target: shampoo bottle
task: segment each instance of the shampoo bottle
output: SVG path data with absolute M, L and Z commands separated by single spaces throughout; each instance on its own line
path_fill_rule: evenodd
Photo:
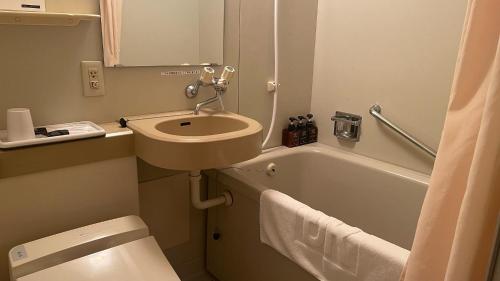
M 314 121 L 314 117 L 313 114 L 307 114 L 307 121 L 306 126 L 308 142 L 306 143 L 312 143 L 317 142 L 318 138 L 318 129 Z
M 292 117 L 289 118 L 289 123 L 288 128 L 285 128 L 282 133 L 282 144 L 285 146 L 290 147 L 294 147 L 299 145 L 299 132 L 297 129 L 297 119 Z
M 299 145 L 303 145 L 308 143 L 307 131 L 306 126 L 306 118 L 303 116 L 298 116 L 299 123 L 298 124 L 297 130 L 299 131 Z

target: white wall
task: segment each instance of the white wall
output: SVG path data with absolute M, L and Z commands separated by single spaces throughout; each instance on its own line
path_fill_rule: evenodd
M 319 0 L 312 102 L 312 111 L 316 114 L 319 131 L 320 142 L 419 171 L 430 173 L 433 163 L 432 159 L 398 136 L 375 121 L 368 113 L 370 106 L 378 102 L 384 108 L 382 113 L 432 147 L 437 148 L 444 120 L 465 12 L 466 0 L 448 0 L 438 1 L 426 0 L 392 1 L 387 0 L 371 1 Z M 361 141 L 355 144 L 338 141 L 332 134 L 333 123 L 329 119 L 336 111 L 349 112 L 363 116 L 363 121 Z
M 316 23 L 317 0 L 285 0 L 280 2 L 279 14 L 280 66 L 280 91 L 278 99 L 278 106 L 276 127 L 268 145 L 270 147 L 281 145 L 281 131 L 287 124 L 288 117 L 307 114 L 310 109 L 313 65 L 314 55 L 314 43 Z M 239 109 L 240 113 L 255 119 L 263 125 L 265 135 L 269 129 L 273 103 L 273 96 L 266 91 L 267 82 L 274 80 L 273 1 L 265 0 L 241 0 L 240 43 L 240 66 Z

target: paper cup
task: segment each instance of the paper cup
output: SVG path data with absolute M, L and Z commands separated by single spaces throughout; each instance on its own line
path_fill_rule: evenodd
M 30 110 L 25 108 L 13 108 L 7 110 L 7 140 L 10 142 L 15 141 L 26 140 L 35 138 L 34 128 L 30 112 Z

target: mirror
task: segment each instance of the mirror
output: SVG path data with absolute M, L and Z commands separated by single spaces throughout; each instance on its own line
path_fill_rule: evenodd
M 104 57 L 106 67 L 159 66 L 202 65 L 223 65 L 224 15 L 224 0 L 103 0 L 101 4 L 101 9 Z

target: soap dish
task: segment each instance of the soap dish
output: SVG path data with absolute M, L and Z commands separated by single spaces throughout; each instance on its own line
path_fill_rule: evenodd
M 0 131 L 0 149 L 9 149 L 21 147 L 38 145 L 52 143 L 62 142 L 81 139 L 103 136 L 106 134 L 105 130 L 99 126 L 92 122 L 88 121 L 82 121 L 80 122 L 68 123 L 62 124 L 42 126 L 42 127 L 48 129 L 46 130 L 50 132 L 60 130 L 68 130 L 70 134 L 57 136 L 49 137 L 42 135 L 36 135 L 36 138 L 27 140 L 15 141 L 7 142 L 7 130 Z

